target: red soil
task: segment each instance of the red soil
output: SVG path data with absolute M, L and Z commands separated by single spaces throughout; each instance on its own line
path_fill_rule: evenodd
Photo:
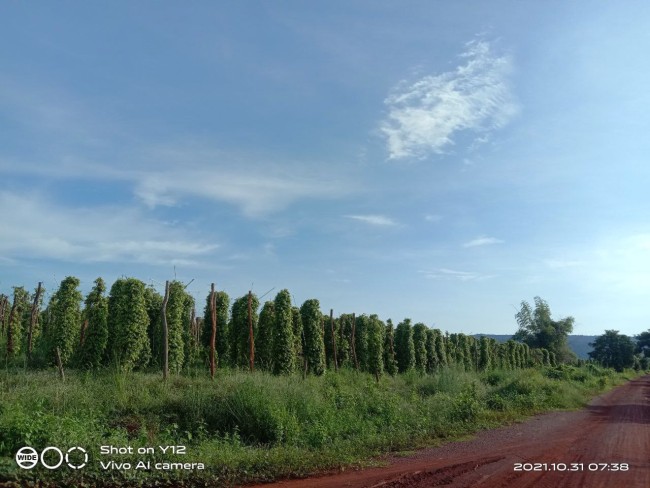
M 453 488 L 641 488 L 650 487 L 650 375 L 635 380 L 593 400 L 584 410 L 572 412 L 557 412 L 541 415 L 519 424 L 480 433 L 471 441 L 450 443 L 440 447 L 423 450 L 409 457 L 391 459 L 388 466 L 324 476 L 259 485 L 259 488 L 420 488 L 442 486 Z M 515 471 L 516 463 L 522 463 L 522 471 Z

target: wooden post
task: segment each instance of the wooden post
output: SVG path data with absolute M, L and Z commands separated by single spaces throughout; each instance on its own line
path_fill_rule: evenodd
M 252 293 L 249 289 L 248 298 L 248 312 L 249 334 L 249 361 L 250 371 L 253 372 L 254 370 L 254 334 L 252 320 Z
M 333 313 L 333 309 L 331 309 L 330 312 L 330 324 L 331 328 L 332 344 L 333 349 L 334 361 L 335 372 L 338 372 L 337 354 L 336 343 L 334 324 Z
M 13 342 L 13 329 L 12 325 L 15 312 L 17 304 L 17 296 L 15 288 L 14 290 L 14 296 L 12 306 L 10 312 L 8 325 L 7 332 L 7 356 L 12 356 L 14 351 Z
M 167 305 L 169 298 L 169 280 L 166 281 L 164 299 L 163 299 L 161 311 L 163 330 L 163 379 L 166 380 L 168 376 L 169 367 L 169 363 L 168 332 L 168 324 L 166 315 L 166 311 Z
M 356 317 L 354 312 L 352 315 L 352 340 L 351 342 L 353 357 L 355 365 L 355 369 L 358 371 L 359 369 L 359 365 L 356 353 L 355 338 L 355 329 Z
M 39 282 L 37 288 L 36 294 L 33 301 L 30 319 L 30 323 L 28 335 L 28 359 L 31 359 L 32 348 L 33 338 L 33 331 L 36 325 L 37 320 L 38 316 L 38 309 L 40 296 L 42 288 L 42 282 Z M 82 332 L 83 335 L 83 329 Z M 83 344 L 83 338 L 82 341 Z
M 215 359 L 216 337 L 216 299 L 215 286 L 212 282 L 211 287 L 210 303 L 211 325 L 210 352 L 210 375 L 212 380 L 214 379 L 216 364 Z
M 55 356 L 57 367 L 59 371 L 59 375 L 61 380 L 64 381 L 65 379 L 63 367 L 61 358 L 60 354 L 60 350 L 58 346 L 57 345 L 55 352 Z
M 4 334 L 5 326 L 5 321 L 6 307 L 8 303 L 8 298 L 4 295 L 0 295 L 0 334 Z

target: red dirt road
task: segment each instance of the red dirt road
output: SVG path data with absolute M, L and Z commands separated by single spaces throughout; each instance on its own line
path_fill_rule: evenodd
M 650 376 L 644 376 L 594 399 L 585 410 L 574 412 L 556 412 L 538 416 L 520 424 L 480 433 L 472 440 L 424 450 L 406 458 L 394 458 L 388 466 L 319 477 L 278 482 L 259 486 L 265 488 L 420 488 L 440 486 L 455 488 L 650 488 Z M 515 463 L 527 463 L 526 468 L 536 468 L 540 471 L 515 471 Z M 552 463 L 559 464 L 558 468 L 566 471 L 553 470 Z

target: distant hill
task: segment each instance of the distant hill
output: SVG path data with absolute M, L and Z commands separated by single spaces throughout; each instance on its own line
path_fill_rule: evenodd
M 594 349 L 588 344 L 591 343 L 599 336 L 575 335 L 569 335 L 568 340 L 569 347 L 576 353 L 579 358 L 584 359 L 589 359 L 588 353 Z M 494 339 L 500 342 L 505 342 L 513 337 L 510 335 L 480 334 L 476 334 L 475 337 L 479 337 L 483 335 Z

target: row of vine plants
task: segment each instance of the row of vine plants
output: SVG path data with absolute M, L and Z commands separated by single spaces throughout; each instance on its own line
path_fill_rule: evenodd
M 23 364 L 35 368 L 48 366 L 54 362 L 57 350 L 63 365 L 86 369 L 114 366 L 127 370 L 161 368 L 163 360 L 163 308 L 167 325 L 168 367 L 174 374 L 193 367 L 209 367 L 213 321 L 215 325 L 214 354 L 216 367 L 256 369 L 283 375 L 296 373 L 320 375 L 343 368 L 355 369 L 376 375 L 403 373 L 414 370 L 427 375 L 449 365 L 479 371 L 497 368 L 512 369 L 555 364 L 555 355 L 544 349 L 534 349 L 515 341 L 500 343 L 491 338 L 449 333 L 404 319 L 395 326 L 390 319 L 383 321 L 375 314 L 325 314 L 317 298 L 307 300 L 299 307 L 295 305 L 288 290 L 281 290 L 273 299 L 261 304 L 259 298 L 251 292 L 232 301 L 225 291 L 208 292 L 202 314 L 197 314 L 195 301 L 180 281 L 169 282 L 167 301 L 163 306 L 163 296 L 154 288 L 135 278 L 119 278 L 108 291 L 103 278 L 96 279 L 92 289 L 84 298 L 79 289 L 80 281 L 74 277 L 66 277 L 43 308 L 44 290 L 40 283 L 32 294 L 23 287 L 14 287 L 12 294 L 0 294 L 0 344 L 8 364 Z

